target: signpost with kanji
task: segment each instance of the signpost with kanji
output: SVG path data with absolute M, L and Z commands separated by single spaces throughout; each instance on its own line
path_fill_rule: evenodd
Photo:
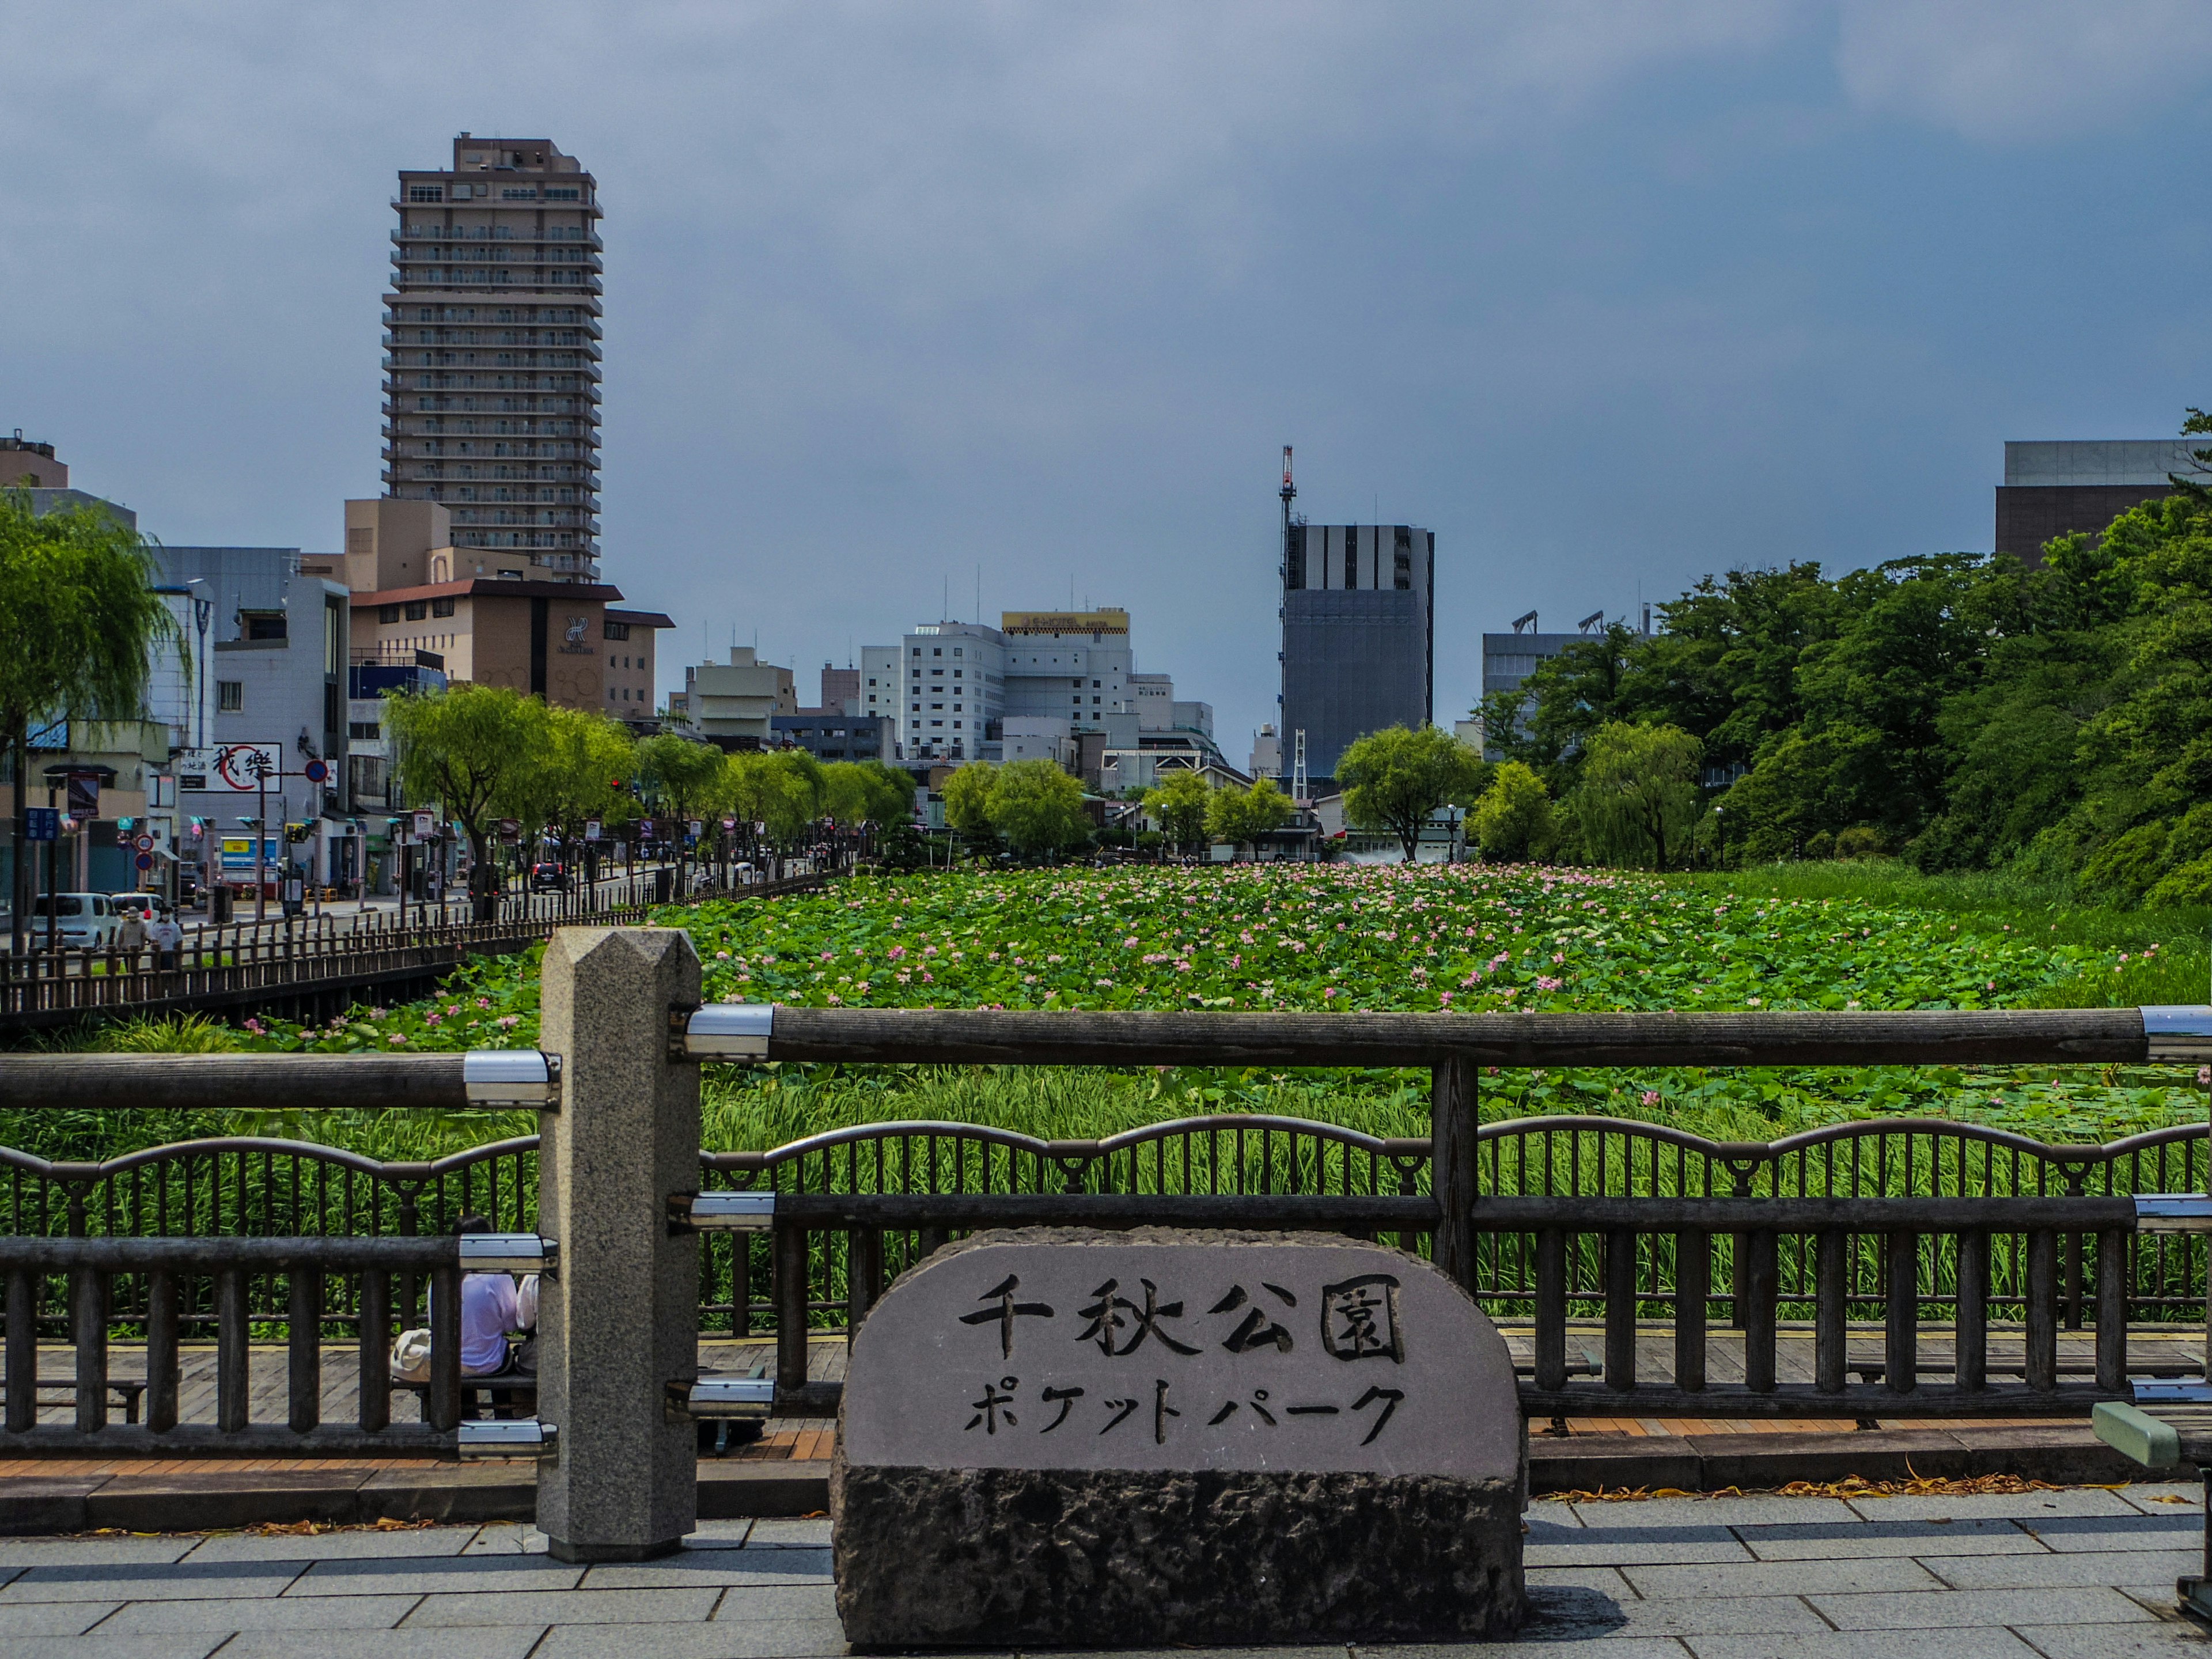
M 1421 1257 L 1331 1236 L 1036 1231 L 987 1233 L 941 1251 L 896 1281 L 852 1340 L 832 1497 L 839 1613 L 855 1646 L 1228 1644 L 1494 1639 L 1517 1626 L 1524 1606 L 1519 1516 L 1525 1498 L 1526 1437 L 1510 1356 L 1500 1336 L 1462 1288 Z

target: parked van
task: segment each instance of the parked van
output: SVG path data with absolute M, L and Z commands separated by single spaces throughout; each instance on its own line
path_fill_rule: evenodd
M 34 947 L 43 948 L 46 939 L 50 911 L 54 920 L 57 943 L 68 948 L 105 948 L 111 944 L 120 923 L 120 903 L 107 895 L 91 893 L 64 893 L 52 896 L 39 896 L 33 903 L 30 927 Z

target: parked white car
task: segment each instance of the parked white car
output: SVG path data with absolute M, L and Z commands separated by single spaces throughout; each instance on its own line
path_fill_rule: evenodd
M 64 893 L 52 896 L 40 895 L 33 902 L 29 926 L 34 946 L 42 948 L 46 941 L 50 906 L 58 943 L 68 948 L 106 948 L 112 940 L 121 921 L 120 902 L 103 893 Z

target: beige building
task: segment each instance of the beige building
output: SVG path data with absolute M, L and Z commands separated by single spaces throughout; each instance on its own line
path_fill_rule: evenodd
M 609 585 L 550 580 L 526 554 L 453 544 L 448 508 L 435 502 L 384 499 L 347 501 L 344 580 L 352 590 L 350 661 L 359 667 L 416 665 L 428 654 L 451 681 L 495 684 L 542 696 L 550 703 L 635 720 L 653 713 L 654 634 L 674 624 L 665 615 L 623 608 L 620 589 Z
M 758 662 L 753 647 L 731 647 L 727 662 L 686 666 L 684 692 L 671 696 L 671 714 L 680 714 L 687 732 L 727 750 L 768 747 L 772 738 L 772 716 L 799 713 L 792 669 Z
M 452 545 L 471 553 L 512 554 L 529 562 L 532 580 L 594 583 L 598 577 L 601 277 L 595 180 L 546 139 L 483 139 L 464 132 L 455 140 L 451 169 L 399 173 L 385 337 L 385 488 L 390 497 L 443 505 L 451 513 Z

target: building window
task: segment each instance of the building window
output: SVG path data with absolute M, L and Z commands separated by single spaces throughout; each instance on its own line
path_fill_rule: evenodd
M 1344 577 L 1343 585 L 1346 589 L 1356 589 L 1358 586 L 1358 531 L 1356 526 L 1347 526 L 1345 534 L 1344 554 Z
M 1394 587 L 1400 591 L 1408 591 L 1413 587 L 1410 529 L 1401 526 L 1396 529 L 1394 550 Z
M 240 681 L 219 680 L 216 686 L 218 711 L 223 713 L 243 713 L 244 685 Z
M 1302 526 L 1292 526 L 1288 532 L 1285 551 L 1285 586 L 1291 590 L 1303 590 L 1305 586 L 1305 528 Z
M 418 621 L 427 618 L 428 608 L 426 601 L 404 602 L 404 617 L 406 621 Z
M 261 612 L 246 612 L 243 618 L 245 623 L 244 638 L 252 641 L 283 640 L 288 637 L 287 617 L 282 613 Z
M 380 738 L 380 723 L 376 721 L 354 721 L 349 723 L 349 738 L 353 741 L 374 741 Z
M 382 605 L 379 607 L 378 618 L 380 623 L 396 623 L 401 620 L 401 608 L 398 604 Z
M 629 636 L 629 623 L 606 619 L 603 623 L 603 638 L 611 641 L 626 641 Z
M 410 203 L 434 203 L 442 201 L 445 196 L 442 185 L 415 184 L 409 186 L 408 199 Z
M 431 603 L 431 615 L 441 617 L 449 617 L 455 615 L 456 602 L 453 597 L 433 598 Z

